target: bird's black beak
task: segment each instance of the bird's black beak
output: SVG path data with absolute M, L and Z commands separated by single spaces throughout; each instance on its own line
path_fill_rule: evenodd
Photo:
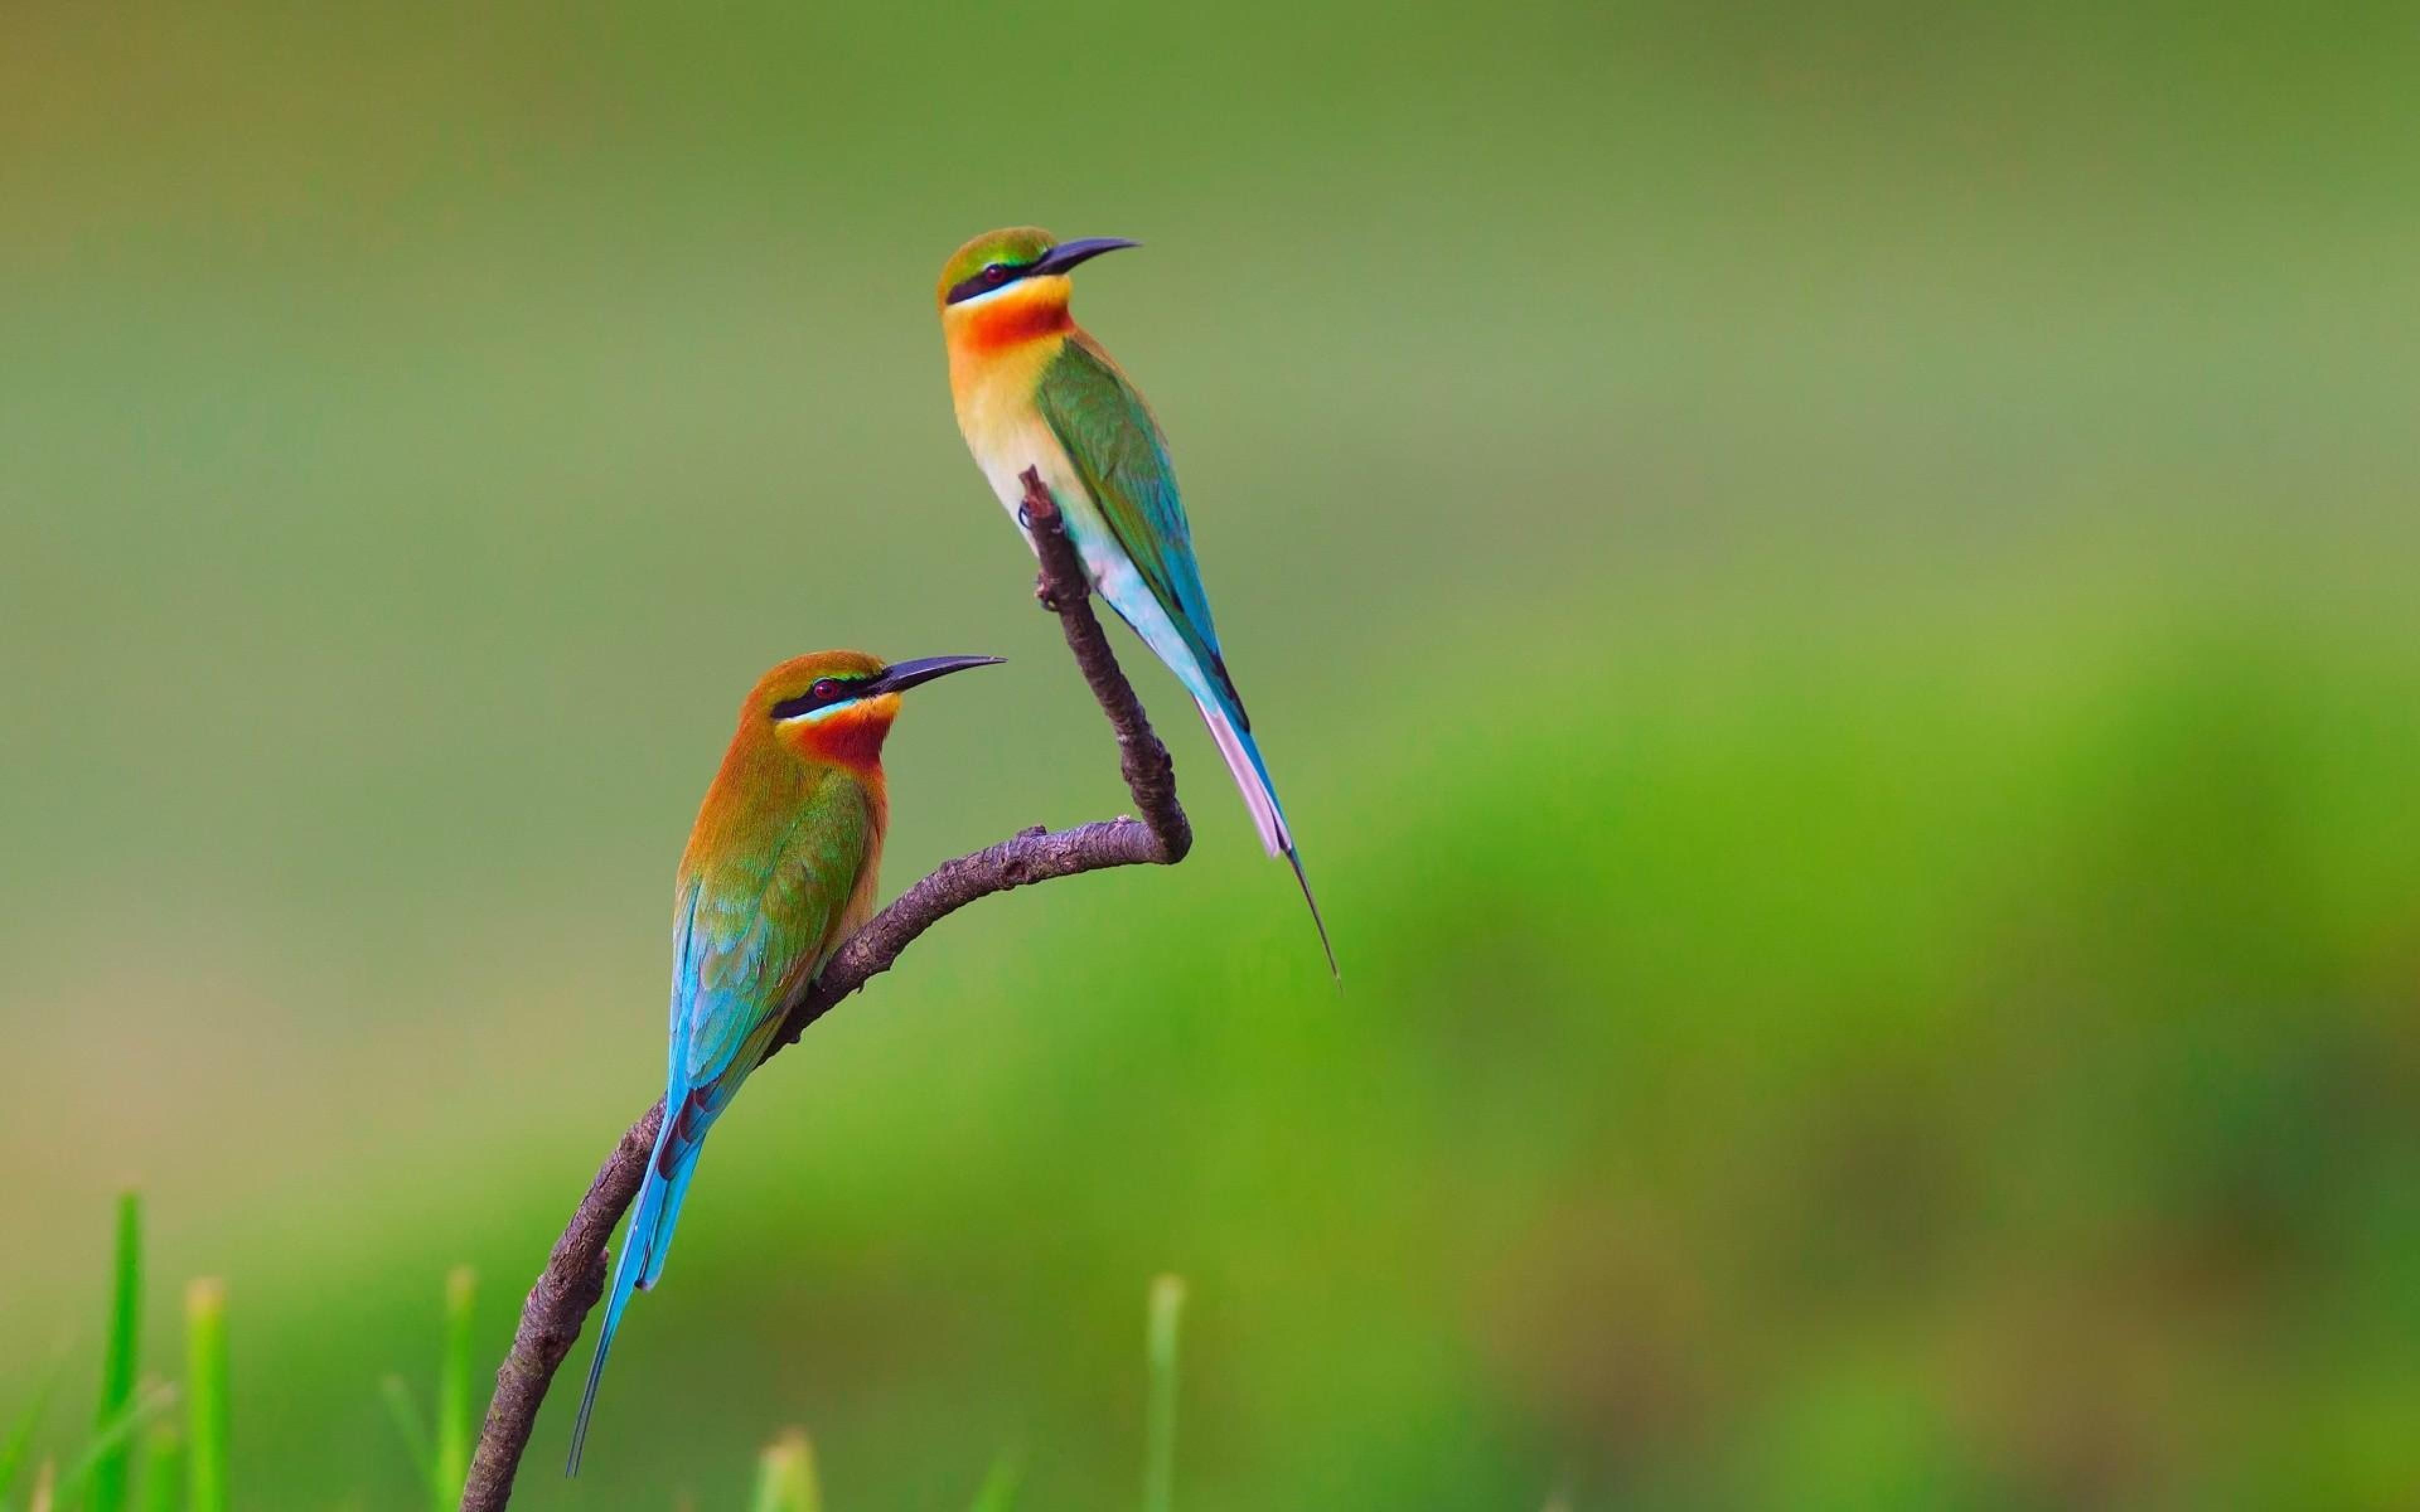
M 1064 242 L 1052 248 L 1027 270 L 1027 275 L 1062 274 L 1104 253 L 1139 246 L 1140 242 L 1115 238 L 1096 238 Z
M 976 667 L 1001 664 L 1004 658 L 976 656 L 961 656 L 924 658 L 891 664 L 872 679 L 860 697 L 898 693 L 948 674 Z

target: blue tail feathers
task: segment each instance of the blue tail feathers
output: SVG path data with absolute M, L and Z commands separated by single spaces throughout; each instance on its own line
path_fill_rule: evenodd
M 687 1099 L 671 1101 L 630 1216 L 605 1304 L 597 1345 L 573 1430 L 566 1473 L 578 1474 L 596 1396 L 623 1311 L 635 1290 L 648 1289 L 659 1279 L 682 1203 L 694 1174 L 706 1130 L 711 1119 Z

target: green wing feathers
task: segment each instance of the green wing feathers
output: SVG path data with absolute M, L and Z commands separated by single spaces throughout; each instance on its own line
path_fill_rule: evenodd
M 1208 674 L 1231 701 L 1242 724 L 1242 703 L 1227 673 L 1164 437 L 1143 399 L 1105 355 L 1081 337 L 1068 339 L 1044 373 L 1036 396 L 1037 406 L 1098 506 L 1110 531 Z
M 733 847 L 694 881 L 695 893 L 681 955 L 680 1070 L 690 1088 L 713 1088 L 708 1098 L 720 1105 L 761 1058 L 779 1025 L 779 1010 L 791 992 L 820 965 L 831 944 L 829 934 L 854 888 L 869 850 L 871 821 L 862 796 L 850 784 L 834 782 L 818 800 L 802 806 L 783 831 L 765 845 Z

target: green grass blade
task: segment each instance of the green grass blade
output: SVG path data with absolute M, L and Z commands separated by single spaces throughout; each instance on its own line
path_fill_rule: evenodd
M 117 1257 L 112 1271 L 109 1302 L 109 1342 L 101 1363 L 101 1405 L 93 1414 L 93 1431 L 98 1434 L 121 1418 L 134 1403 L 134 1374 L 143 1359 L 143 1198 L 129 1191 L 117 1197 Z M 86 1504 L 94 1512 L 126 1512 L 126 1472 L 132 1459 L 132 1444 L 122 1439 L 92 1467 L 92 1489 Z
M 225 1287 L 219 1280 L 205 1278 L 191 1282 L 186 1295 L 188 1382 L 188 1512 L 225 1512 L 227 1498 L 227 1458 L 229 1435 L 227 1387 L 229 1374 Z
M 448 1276 L 445 1300 L 446 1330 L 436 1403 L 435 1450 L 430 1473 L 433 1512 L 451 1512 L 459 1503 L 469 1463 L 472 1440 L 473 1317 L 476 1290 L 475 1273 L 468 1267 L 457 1267 Z
M 970 1512 L 1012 1512 L 1021 1473 L 1021 1465 L 1016 1453 L 1003 1453 L 993 1464 L 977 1494 Z
M 391 1375 L 381 1380 L 380 1393 L 398 1435 L 412 1463 L 415 1475 L 423 1484 L 433 1484 L 436 1476 L 436 1462 L 428 1433 L 420 1417 L 409 1387 L 399 1376 Z
M 1149 1374 L 1144 1512 L 1169 1512 L 1172 1505 L 1178 1375 L 1178 1341 L 1186 1292 L 1183 1278 L 1169 1273 L 1155 1280 L 1150 1294 L 1147 1345 Z
M 802 1430 L 792 1429 L 761 1454 L 752 1512 L 820 1512 L 820 1497 L 811 1443 Z
M 88 1497 L 103 1465 L 115 1462 L 119 1468 L 122 1495 L 125 1471 L 131 1463 L 131 1451 L 138 1432 L 174 1403 L 177 1394 L 174 1386 L 155 1382 L 110 1421 L 101 1426 L 76 1462 L 58 1482 L 58 1499 L 64 1505 L 75 1505 L 81 1497 Z
M 176 1512 L 179 1505 L 179 1435 L 172 1423 L 155 1423 L 144 1437 L 138 1485 L 140 1512 Z
M 58 1384 L 64 1363 L 63 1359 L 55 1362 L 12 1426 L 5 1442 L 0 1442 L 0 1508 L 6 1507 L 17 1475 Z

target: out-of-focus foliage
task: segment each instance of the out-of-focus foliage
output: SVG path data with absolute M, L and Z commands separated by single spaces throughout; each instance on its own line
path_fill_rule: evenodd
M 518 1505 L 743 1506 L 756 1453 L 787 1423 L 811 1424 L 830 1505 L 961 1506 L 995 1462 L 1021 1467 L 1021 1506 L 1130 1505 L 1148 1435 L 1132 1300 L 1150 1274 L 1188 1277 L 1181 1507 L 2377 1504 L 2405 1493 L 2420 1383 L 2420 454 L 2413 451 L 2420 38 L 2393 8 L 1979 6 L 1034 7 L 988 13 L 234 4 L 10 9 L 0 48 L 0 1155 L 11 1176 L 0 1289 L 0 1422 L 12 1425 L 95 1298 L 111 1193 L 140 1182 L 156 1276 L 224 1275 L 242 1315 L 226 1364 L 229 1481 L 318 1505 L 415 1502 L 379 1381 L 430 1355 L 429 1282 L 461 1260 L 493 1279 L 473 1345 L 482 1375 L 571 1200 L 659 1082 L 670 869 L 744 687 L 764 665 L 820 645 L 1008 655 L 1007 675 L 934 689 L 894 737 L 892 881 L 1026 824 L 1116 811 L 1112 751 L 949 420 L 929 283 L 961 238 L 1011 220 L 1148 243 L 1083 271 L 1076 308 L 1148 389 L 1173 440 L 1222 632 L 1338 938 L 1342 993 L 1167 680 L 1143 671 L 1203 840 L 1187 865 L 1033 888 L 954 920 L 770 1071 L 719 1130 L 664 1288 L 634 1307 L 582 1480 L 545 1474 L 566 1425 L 549 1413 Z M 24 1464 L 72 1461 L 101 1351 L 87 1333 Z M 175 1375 L 175 1288 L 155 1288 L 146 1367 Z

